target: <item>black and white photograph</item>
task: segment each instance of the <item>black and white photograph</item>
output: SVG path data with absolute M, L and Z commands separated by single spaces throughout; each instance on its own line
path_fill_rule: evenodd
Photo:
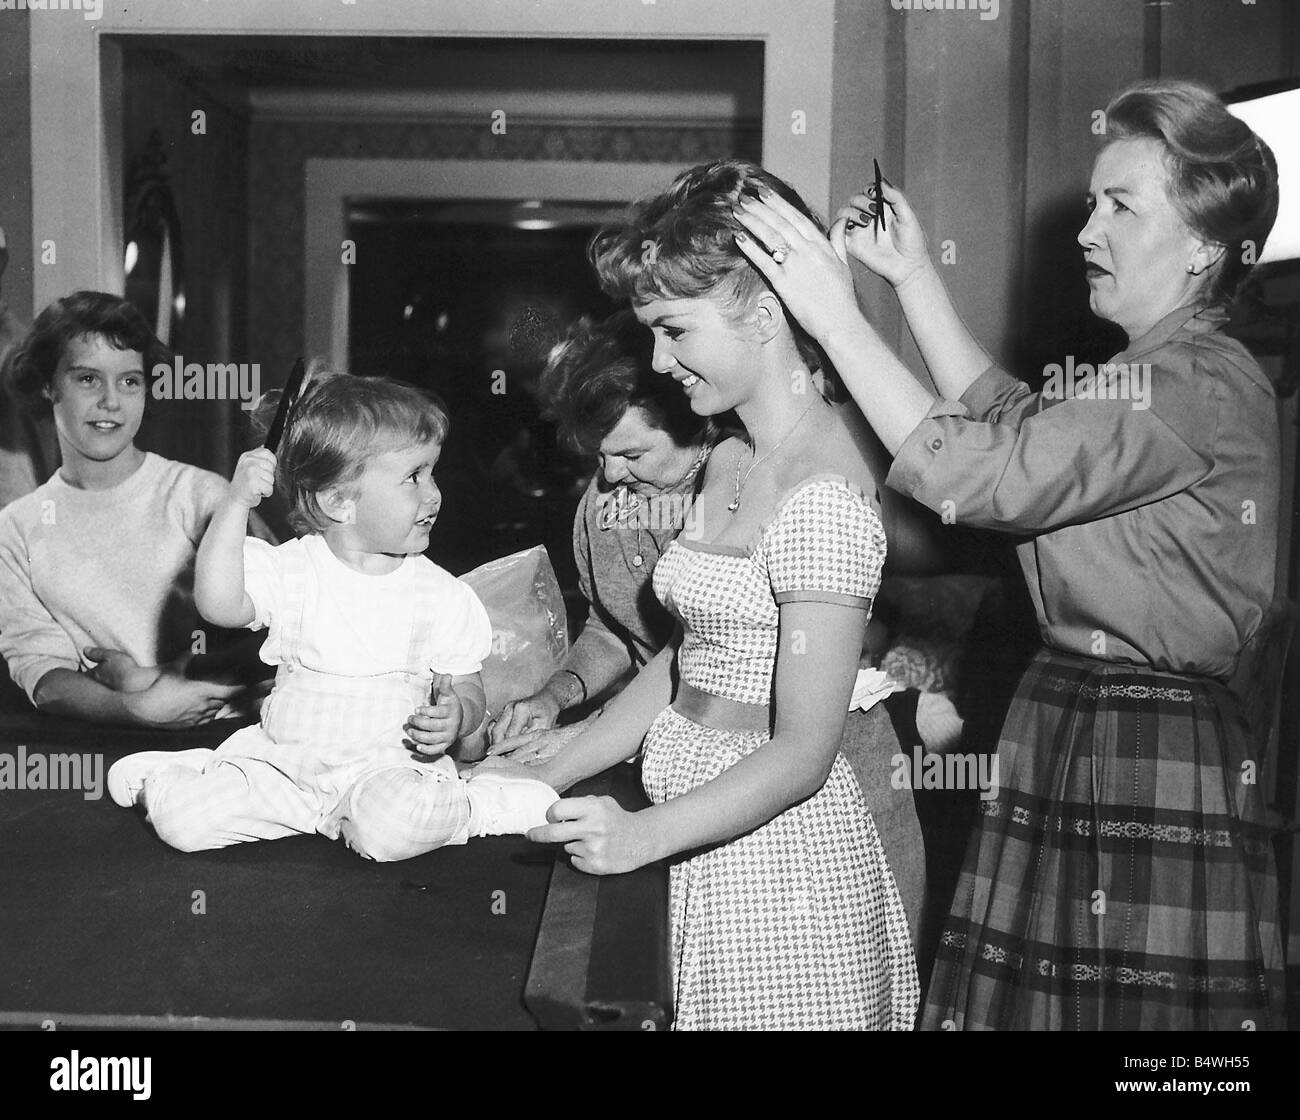
M 1286 1073 L 1262 1037 L 1300 1024 L 1300 13 L 1292 0 L 0 0 L 0 1030 L 41 1042 L 0 1059 L 5 1080 L 37 1095 L 167 1100 L 200 1061 L 263 1051 L 261 1033 L 440 1031 L 1017 1031 L 1033 1056 L 1070 1052 L 1061 1032 L 1090 1035 L 1080 1100 L 1238 1095 Z M 951 1039 L 955 1062 L 989 1054 Z

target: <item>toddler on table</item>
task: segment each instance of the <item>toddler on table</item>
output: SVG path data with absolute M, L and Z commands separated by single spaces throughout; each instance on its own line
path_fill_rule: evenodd
M 261 657 L 278 668 L 274 690 L 264 706 L 260 725 L 240 729 L 215 750 L 133 753 L 108 771 L 109 792 L 120 806 L 142 805 L 161 840 L 186 852 L 311 832 L 338 837 L 367 859 L 403 860 L 476 835 L 519 833 L 542 823 L 557 794 L 543 782 L 484 771 L 463 778 L 447 750 L 458 746 L 462 762 L 481 756 L 485 746 L 485 702 L 479 669 L 491 646 L 491 628 L 484 607 L 468 586 L 423 556 L 442 499 L 432 474 L 448 429 L 448 417 L 430 397 L 412 386 L 385 379 L 322 374 L 311 381 L 289 417 L 279 458 L 266 448 L 247 452 L 239 460 L 228 496 L 215 512 L 198 553 L 195 592 L 200 613 L 216 625 L 268 630 Z M 276 547 L 245 536 L 249 512 L 274 489 L 277 476 L 291 504 L 291 521 L 305 535 Z M 405 735 L 411 727 L 424 732 L 419 746 Z

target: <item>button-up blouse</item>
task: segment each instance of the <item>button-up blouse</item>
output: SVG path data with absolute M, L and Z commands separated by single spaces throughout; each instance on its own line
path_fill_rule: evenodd
M 1024 536 L 1017 548 L 1045 644 L 1062 651 L 1161 670 L 1229 678 L 1241 648 L 1259 626 L 1273 595 L 1278 531 L 1280 435 L 1273 387 L 1244 347 L 1222 333 L 1223 311 L 1182 307 L 1171 313 L 1107 364 L 1050 366 L 1041 393 L 994 366 L 983 373 L 956 402 L 939 400 L 901 446 L 886 483 L 939 513 L 944 520 Z

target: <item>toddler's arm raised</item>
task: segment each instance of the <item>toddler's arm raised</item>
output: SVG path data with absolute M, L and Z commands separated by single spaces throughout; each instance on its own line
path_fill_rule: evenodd
M 254 604 L 245 591 L 243 549 L 249 512 L 273 492 L 276 460 L 273 452 L 260 448 L 244 453 L 238 461 L 228 495 L 217 508 L 205 533 L 197 555 L 195 579 L 195 603 L 204 618 L 216 625 L 231 628 L 246 626 L 255 618 Z

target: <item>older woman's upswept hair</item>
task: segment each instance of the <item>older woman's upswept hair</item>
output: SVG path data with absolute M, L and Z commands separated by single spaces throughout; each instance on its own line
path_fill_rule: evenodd
M 1214 274 L 1210 295 L 1213 300 L 1231 299 L 1261 253 L 1278 213 L 1277 165 L 1273 153 L 1248 125 L 1228 112 L 1222 101 L 1209 89 L 1193 82 L 1160 80 L 1138 83 L 1117 95 L 1106 109 L 1107 139 L 1149 138 L 1161 142 L 1165 149 L 1171 201 L 1189 228 L 1199 237 L 1225 246 L 1225 252 Z
M 663 193 L 635 204 L 622 224 L 599 230 L 588 250 L 603 290 L 612 297 L 639 303 L 652 300 L 719 296 L 739 315 L 743 315 L 768 283 L 735 245 L 735 234 L 747 232 L 732 214 L 743 195 L 758 199 L 762 190 L 773 191 L 825 232 L 825 227 L 789 184 L 747 160 L 727 159 L 700 165 L 680 174 Z M 829 368 L 820 349 L 795 321 L 790 320 L 801 355 L 812 371 Z
M 314 371 L 290 417 L 277 458 L 277 484 L 290 503 L 289 522 L 297 533 L 321 532 L 333 522 L 320 506 L 317 495 L 334 487 L 350 497 L 349 487 L 361 477 L 367 460 L 381 453 L 431 441 L 444 442 L 450 423 L 444 408 L 432 395 L 412 385 L 387 378 L 354 376 L 327 370 Z M 254 431 L 264 434 L 269 427 L 281 395 L 277 389 L 262 396 L 251 420 Z
M 707 424 L 691 410 L 688 398 L 671 378 L 652 370 L 653 339 L 650 330 L 638 322 L 630 311 L 619 312 L 598 324 L 583 316 L 551 352 L 539 386 L 547 417 L 557 423 L 561 438 L 578 451 L 592 454 L 633 405 L 643 409 L 651 425 L 665 431 L 681 446 L 698 441 Z
M 71 341 L 82 337 L 100 337 L 119 350 L 141 353 L 144 373 L 147 378 L 154 366 L 169 359 L 169 352 L 157 338 L 142 313 L 122 297 L 98 291 L 80 290 L 52 302 L 44 309 L 5 363 L 6 376 L 14 392 L 30 413 L 48 416 L 52 407 L 46 393 Z

